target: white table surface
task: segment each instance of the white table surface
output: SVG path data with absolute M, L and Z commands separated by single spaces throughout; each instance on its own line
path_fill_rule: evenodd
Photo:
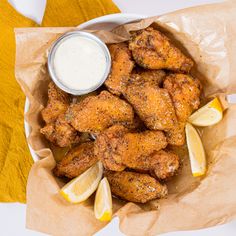
M 156 15 L 191 6 L 203 4 L 208 3 L 216 2 L 218 0 L 148 0 L 113 0 L 124 13 L 133 13 L 145 15 Z M 10 203 L 8 204 L 0 203 L 0 236 L 42 236 L 46 234 L 44 234 L 25 229 L 25 212 L 26 208 L 25 205 L 17 203 Z M 21 0 L 9 0 L 16 9 L 27 16 L 35 20 L 40 23 L 43 16 L 46 2 L 46 0 L 23 1 Z M 195 231 L 177 232 L 165 234 L 165 236 L 214 236 L 221 236 L 223 235 L 232 236 L 236 235 L 236 221 L 224 225 L 202 230 Z M 118 220 L 114 219 L 108 226 L 98 233 L 97 232 L 96 236 L 121 236 L 124 235 L 120 233 L 118 227 Z

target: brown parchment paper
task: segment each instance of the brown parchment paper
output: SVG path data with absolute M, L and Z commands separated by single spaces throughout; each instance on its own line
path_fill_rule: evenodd
M 190 230 L 208 227 L 227 222 L 236 217 L 236 105 L 226 104 L 228 108 L 224 113 L 223 121 L 214 126 L 206 128 L 200 130 L 207 155 L 208 163 L 208 170 L 206 176 L 202 178 L 193 178 L 189 166 L 188 155 L 185 148 L 180 153 L 183 165 L 180 175 L 168 183 L 170 193 L 167 199 L 156 201 L 143 205 L 139 205 L 132 203 L 125 203 L 114 199 L 114 212 L 120 219 L 120 230 L 127 235 L 154 235 L 165 232 L 181 230 Z M 76 28 L 26 28 L 28 29 L 15 29 L 17 50 L 16 57 L 16 78 L 31 103 L 26 118 L 32 129 L 28 142 L 42 159 L 34 164 L 29 175 L 27 190 L 27 227 L 53 235 L 91 235 L 106 225 L 96 220 L 93 213 L 93 198 L 82 204 L 73 205 L 66 202 L 57 194 L 62 183 L 53 177 L 51 170 L 55 165 L 55 161 L 47 143 L 38 130 L 43 124 L 40 112 L 46 103 L 49 78 L 46 65 L 47 51 L 53 41 L 63 33 Z M 156 21 L 154 26 L 166 32 L 170 38 L 195 60 L 196 65 L 192 73 L 200 79 L 204 85 L 204 92 L 206 97 L 236 93 L 236 4 L 234 0 L 226 2 L 185 9 L 158 17 L 153 17 L 134 23 L 126 24 L 115 29 L 111 32 L 101 31 L 92 31 L 107 43 L 123 41 L 129 39 L 129 31 L 144 28 Z

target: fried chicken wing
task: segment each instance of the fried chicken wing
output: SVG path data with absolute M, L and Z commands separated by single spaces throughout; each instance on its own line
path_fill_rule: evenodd
M 51 142 L 61 147 L 65 147 L 70 146 L 70 145 L 79 143 L 80 139 L 80 137 L 79 132 L 72 127 L 66 120 L 65 118 L 65 114 L 61 114 L 57 119 L 57 120 L 53 122 L 48 124 L 39 131 Z
M 152 84 L 160 86 L 162 83 L 166 74 L 163 70 L 148 70 L 138 67 L 140 68 L 136 68 L 132 73 L 132 74 L 136 74 L 138 75 L 146 82 L 152 83 Z
M 184 127 L 187 120 L 191 113 L 199 107 L 200 103 L 201 85 L 199 80 L 194 78 L 189 75 L 181 74 L 171 74 L 166 77 L 163 86 L 169 93 L 173 102 L 178 120 L 178 124 L 174 128 L 167 131 L 167 136 L 169 144 L 178 145 L 183 145 L 185 141 Z
M 194 110 L 198 108 L 200 104 L 201 85 L 199 80 L 192 77 L 193 76 L 182 74 L 171 74 L 166 77 L 163 86 L 169 93 L 172 99 L 176 112 L 179 121 L 181 121 L 185 122 Z
M 98 136 L 95 142 L 95 153 L 102 162 L 105 168 L 114 171 L 123 171 L 127 167 L 135 170 L 153 172 L 157 178 L 164 179 L 173 176 L 179 167 L 179 157 L 173 153 L 168 151 L 160 150 L 166 147 L 167 143 L 165 137 L 161 131 L 147 131 L 136 133 L 132 133 L 126 128 L 120 125 L 115 125 L 106 130 Z
M 137 64 L 145 68 L 152 69 L 166 69 L 174 71 L 188 73 L 193 65 L 193 61 L 189 58 L 184 55 L 179 49 L 175 47 L 165 35 L 157 30 L 156 30 L 151 27 L 147 28 L 134 33 L 132 38 L 129 43 L 129 48 L 132 52 L 133 57 Z
M 149 81 L 145 81 L 142 77 L 137 75 L 132 75 L 126 85 L 125 89 L 123 91 L 124 96 L 134 108 L 137 113 L 141 119 L 149 129 L 156 130 L 164 130 L 168 129 L 173 128 L 176 123 L 177 123 L 177 119 L 172 101 L 168 92 L 166 89 L 159 88 L 158 86 Z
M 129 76 L 134 66 L 134 62 L 131 58 L 131 53 L 128 48 L 128 45 L 125 43 L 119 43 L 115 44 L 112 44 L 108 47 L 110 52 L 112 61 L 112 65 L 110 74 L 108 78 L 105 82 L 105 84 L 110 92 L 116 95 L 120 95 L 122 88 L 122 78 L 124 79 Z
M 70 100 L 70 95 L 61 90 L 52 82 L 50 82 L 48 86 L 48 100 L 47 105 L 41 112 L 43 119 L 47 124 L 54 122 L 59 116 L 61 114 L 65 113 L 65 112 L 69 106 Z
M 87 132 L 96 133 L 102 131 L 107 128 L 117 123 L 132 123 L 134 118 L 134 113 L 132 107 L 125 101 L 113 95 L 106 91 L 102 91 L 98 96 L 91 96 L 86 98 L 82 101 L 80 103 L 71 105 L 67 112 L 67 119 L 73 127 L 77 130 L 81 132 Z
M 105 171 L 105 175 L 107 178 L 110 185 L 112 194 L 125 200 L 133 202 L 141 203 L 145 203 L 151 200 L 159 198 L 162 198 L 166 196 L 168 191 L 166 185 L 163 185 L 159 183 L 156 179 L 146 174 L 142 174 L 138 173 L 125 171 L 119 172 Z
M 165 150 L 161 150 L 157 152 L 156 152 L 148 158 L 150 158 L 150 160 L 144 160 L 149 163 L 150 168 L 149 169 L 154 173 L 157 178 L 164 180 L 169 178 L 173 176 L 179 168 L 180 164 L 179 156 L 169 151 Z
M 97 136 L 95 143 L 94 152 L 97 157 L 101 160 L 105 168 L 108 169 L 115 171 L 120 171 L 125 170 L 126 166 L 122 164 L 119 154 L 120 153 L 116 153 L 116 149 L 118 148 L 119 144 L 119 138 L 122 138 L 126 132 L 130 131 L 128 129 L 121 125 L 114 125 Z
M 126 128 L 120 125 L 115 125 L 106 130 L 98 136 L 95 142 L 95 153 L 102 162 L 105 168 L 110 170 L 117 171 L 121 171 L 128 167 L 136 169 L 141 169 L 139 163 L 140 157 L 145 156 L 151 155 L 153 152 L 161 150 L 167 146 L 167 142 L 164 133 L 161 131 L 147 131 L 136 133 L 132 133 Z M 148 165 L 147 169 L 150 169 Z
M 61 177 L 65 176 L 66 177 L 70 178 L 74 178 L 80 175 L 94 164 L 97 162 L 97 158 L 94 154 L 94 143 L 92 142 L 85 142 L 87 143 L 83 143 L 78 146 L 71 149 L 65 156 L 56 166 L 53 171 L 56 176 Z
M 172 145 L 181 146 L 185 144 L 185 126 L 186 122 L 178 122 L 172 129 L 166 130 L 165 135 L 166 133 L 167 140 L 170 145 Z

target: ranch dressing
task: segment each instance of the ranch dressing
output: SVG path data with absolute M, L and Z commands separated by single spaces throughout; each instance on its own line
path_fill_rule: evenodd
M 103 49 L 96 41 L 89 38 L 84 37 L 80 35 L 75 35 L 72 37 L 68 37 L 58 45 L 54 53 L 53 66 L 57 79 L 65 86 L 70 89 L 77 90 L 91 90 L 100 84 L 103 79 L 107 69 L 107 64 L 106 57 L 105 53 Z

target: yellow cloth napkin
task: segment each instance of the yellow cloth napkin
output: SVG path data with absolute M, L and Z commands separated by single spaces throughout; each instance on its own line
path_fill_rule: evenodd
M 33 162 L 28 149 L 24 133 L 24 128 L 23 123 L 24 117 L 23 113 L 25 98 L 18 85 L 14 77 L 15 46 L 14 27 L 36 27 L 36 23 L 20 14 L 5 0 L 1 0 L 0 3 L 0 87 L 0 173 L 0 202 L 26 202 L 26 184 L 29 171 Z M 119 12 L 119 10 L 111 0 L 47 0 L 45 14 L 43 19 L 42 26 L 75 26 L 90 19 L 104 15 Z

